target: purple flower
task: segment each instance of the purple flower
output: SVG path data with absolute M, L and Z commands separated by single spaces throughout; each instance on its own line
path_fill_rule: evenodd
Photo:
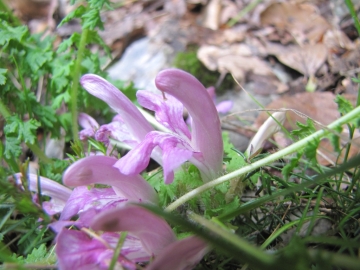
M 81 140 L 84 140 L 89 137 L 93 137 L 94 136 L 97 129 L 99 129 L 99 125 L 96 120 L 92 118 L 92 117 L 85 113 L 79 113 L 78 118 L 79 125 L 84 129 L 79 132 L 79 136 Z
M 138 206 L 132 205 L 128 205 L 124 207 L 111 210 L 104 212 L 95 218 L 91 227 L 95 230 L 100 230 L 109 232 L 126 231 L 130 234 L 136 236 L 141 242 L 146 251 L 152 256 L 156 256 L 154 260 L 146 269 L 155 270 L 168 270 L 166 269 L 179 270 L 192 269 L 202 258 L 209 250 L 208 245 L 203 241 L 197 237 L 193 236 L 177 241 L 171 229 L 167 223 L 147 210 Z
M 54 181 L 44 177 L 39 176 L 39 177 L 35 174 L 28 174 L 27 178 L 28 182 L 28 186 L 29 190 L 33 192 L 38 193 L 38 180 L 40 180 L 41 195 L 51 197 L 50 201 L 43 201 L 42 205 L 45 212 L 49 215 L 53 215 L 61 212 L 63 209 L 72 192 L 70 189 Z M 23 186 L 23 177 L 21 173 L 17 173 L 13 176 L 15 176 L 17 184 Z M 36 202 L 37 196 L 34 196 L 34 201 Z
M 95 75 L 86 75 L 82 77 L 81 82 L 84 88 L 90 93 L 102 99 L 121 115 L 129 132 L 135 139 L 132 145 L 134 148 L 114 165 L 125 175 L 136 175 L 146 168 L 151 156 L 163 165 L 165 183 L 172 183 L 174 176 L 174 171 L 186 161 L 190 161 L 199 168 L 204 181 L 208 181 L 219 176 L 222 170 L 223 146 L 220 123 L 216 107 L 204 86 L 193 76 L 183 71 L 175 69 L 168 69 L 159 73 L 155 81 L 157 88 L 163 92 L 163 96 L 144 91 L 138 91 L 137 95 L 140 105 L 155 112 L 155 117 L 169 132 L 154 131 L 149 124 L 132 103 L 119 91 L 112 85 L 103 79 Z M 185 123 L 182 116 L 184 105 L 193 119 L 190 133 Z
M 120 235 L 117 233 L 104 233 L 98 237 L 93 237 L 83 231 L 70 230 L 63 228 L 57 237 L 56 253 L 58 258 L 58 265 L 60 270 L 75 269 L 81 269 L 85 270 L 90 269 L 108 269 L 111 260 Z M 128 235 L 123 245 L 122 252 L 117 261 L 119 264 L 127 269 L 136 269 L 136 262 L 149 261 L 149 255 L 142 249 L 141 242 L 136 238 Z
M 122 231 L 128 233 L 117 261 L 119 265 L 128 269 L 136 269 L 135 263 L 148 261 L 154 256 L 157 264 L 169 265 L 175 257 L 183 263 L 173 263 L 174 269 L 185 269 L 196 264 L 208 250 L 206 243 L 199 239 L 189 240 L 185 242 L 177 241 L 172 229 L 165 221 L 139 206 L 132 205 L 128 202 L 138 202 L 157 203 L 157 197 L 155 191 L 140 175 L 134 176 L 123 175 L 114 165 L 117 159 L 104 156 L 90 156 L 77 161 L 68 168 L 64 174 L 63 181 L 66 185 L 77 186 L 69 198 L 61 214 L 59 224 L 55 224 L 55 228 L 58 232 L 56 252 L 60 269 L 108 269 L 116 245 Z M 91 188 L 85 187 L 96 183 L 111 186 L 111 188 Z M 69 230 L 63 226 L 74 225 L 81 230 Z M 74 216 L 78 216 L 77 221 L 68 221 Z M 149 268 L 152 269 L 167 269 L 163 268 Z M 99 230 L 105 232 L 99 234 Z M 183 247 L 188 247 L 185 251 Z M 167 258 L 171 258 L 170 262 Z

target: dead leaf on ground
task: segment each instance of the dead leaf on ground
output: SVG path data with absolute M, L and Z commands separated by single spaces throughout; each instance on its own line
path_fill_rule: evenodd
M 355 49 L 355 45 L 345 34 L 345 33 L 339 30 L 335 29 L 331 29 L 326 32 L 324 36 L 323 42 L 325 46 L 329 49 L 331 53 L 337 54 L 341 54 L 348 50 L 353 50 Z
M 215 30 L 219 29 L 220 23 L 220 16 L 222 8 L 222 1 L 218 0 L 210 0 L 208 4 L 206 6 L 204 11 L 204 15 L 203 26 L 213 30 Z
M 318 14 L 316 6 L 308 3 L 304 4 L 283 2 L 281 3 L 273 3 L 262 12 L 260 16 L 261 25 L 274 25 L 278 30 L 289 32 L 294 38 L 298 44 L 302 45 L 307 43 L 314 44 L 320 41 L 325 32 L 329 29 L 330 25 L 322 16 Z
M 357 70 L 360 66 L 360 42 L 356 42 L 355 44 L 355 48 L 353 50 L 349 50 L 340 56 L 339 56 L 335 54 L 330 54 L 328 58 L 328 61 L 330 66 L 331 72 L 335 73 L 339 73 L 342 75 L 356 75 Z
M 268 53 L 276 56 L 280 62 L 290 67 L 307 76 L 311 76 L 315 75 L 318 70 L 324 63 L 327 58 L 327 49 L 325 45 L 321 43 L 319 43 L 312 45 L 307 44 L 301 47 L 296 45 L 289 45 L 285 46 L 280 44 L 268 42 L 267 47 Z

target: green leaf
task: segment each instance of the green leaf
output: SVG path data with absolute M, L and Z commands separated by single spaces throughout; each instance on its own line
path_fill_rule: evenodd
M 290 133 L 293 134 L 291 135 L 298 136 L 300 140 L 301 139 L 306 137 L 317 131 L 316 130 L 313 122 L 314 121 L 309 118 L 307 118 L 306 124 L 299 122 L 296 123 L 299 128 L 299 129 L 294 130 Z
M 81 17 L 86 11 L 86 7 L 82 5 L 79 5 L 76 9 L 68 14 L 60 23 L 58 27 L 60 27 L 66 23 L 67 23 L 73 19 L 76 18 L 81 18 Z
M 81 35 L 79 33 L 75 32 L 69 38 L 64 40 L 59 46 L 57 50 L 58 55 L 59 54 L 66 51 L 69 48 L 74 45 L 78 46 L 78 45 L 80 41 Z
M 5 135 L 11 137 L 15 137 L 17 134 L 17 139 L 19 142 L 23 140 L 26 142 L 33 144 L 35 142 L 36 136 L 36 131 L 37 129 L 40 125 L 40 123 L 34 119 L 31 119 L 25 122 L 21 121 L 18 117 L 19 116 L 11 116 L 7 118 L 7 123 L 8 123 L 4 128 Z
M 26 57 L 26 61 L 27 61 L 31 69 L 34 73 L 38 71 L 46 62 L 50 62 L 52 60 L 53 56 L 53 52 L 51 51 L 43 52 L 45 51 L 39 50 L 30 50 Z
M 282 170 L 282 173 L 285 179 L 285 180 L 289 180 L 288 179 L 292 171 L 298 166 L 299 162 L 300 159 L 302 155 L 302 151 L 300 152 L 298 152 L 296 156 L 291 158 L 288 164 L 285 165 Z
M 32 144 L 35 142 L 36 136 L 36 131 L 37 129 L 40 125 L 40 123 L 34 119 L 30 119 L 30 120 L 26 122 L 21 125 L 20 126 L 19 134 L 21 134 L 25 142 L 30 142 L 28 143 Z
M 110 4 L 112 3 L 108 0 L 88 0 L 88 2 L 91 8 L 93 8 L 101 10 L 104 5 L 105 5 L 110 8 L 111 8 Z
M 341 95 L 337 95 L 335 99 L 335 103 L 336 102 L 338 106 L 338 110 L 342 115 L 346 114 L 352 110 L 353 110 L 353 107 L 350 101 L 345 98 L 345 97 Z
M 6 78 L 5 74 L 7 73 L 7 69 L 0 68 L 0 85 L 4 85 L 6 82 Z
M 7 159 L 9 159 L 13 157 L 17 157 L 21 155 L 22 151 L 22 149 L 20 145 L 20 142 L 17 137 L 7 136 L 5 138 L 5 147 L 4 154 Z
M 2 21 L 0 24 L 0 30 L 1 28 L 0 35 L 0 45 L 3 46 L 8 43 L 12 40 L 19 41 L 17 42 L 22 42 L 22 41 L 27 34 L 29 34 L 28 28 L 25 26 L 12 27 L 6 22 Z
M 313 165 L 317 165 L 318 164 L 317 159 L 317 149 L 320 143 L 320 140 L 318 139 L 313 141 L 312 141 L 308 143 L 308 144 L 304 149 L 304 153 L 306 157 L 310 160 Z
M 93 30 L 97 27 L 101 28 L 100 29 L 100 30 L 104 30 L 104 28 L 100 15 L 99 9 L 90 9 L 89 11 L 82 15 L 83 23 L 83 28 L 87 28 L 91 30 Z
M 45 244 L 41 244 L 38 248 L 34 248 L 30 254 L 27 257 L 24 261 L 26 262 L 24 263 L 31 263 L 42 262 L 45 260 L 46 260 L 47 251 L 46 246 Z

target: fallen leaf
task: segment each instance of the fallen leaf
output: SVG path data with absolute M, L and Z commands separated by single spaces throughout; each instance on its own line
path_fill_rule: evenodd
M 321 43 L 319 43 L 312 45 L 307 44 L 301 47 L 297 45 L 289 45 L 285 46 L 277 43 L 268 42 L 267 47 L 268 53 L 276 56 L 279 61 L 288 66 L 294 69 L 308 77 L 316 74 L 319 69 L 324 63 L 327 58 L 327 49 L 325 45 Z
M 222 4 L 220 0 L 210 0 L 206 7 L 204 11 L 204 19 L 202 24 L 203 26 L 213 30 L 215 30 L 219 29 L 220 23 L 220 17 L 222 6 Z
M 325 46 L 329 49 L 331 53 L 340 54 L 341 54 L 348 50 L 353 50 L 355 49 L 355 45 L 342 31 L 335 29 L 331 29 L 326 32 L 324 36 L 323 42 Z
M 279 31 L 288 31 L 293 36 L 296 41 L 296 43 L 302 45 L 307 43 L 314 44 L 320 41 L 325 33 L 330 27 L 329 23 L 320 15 L 319 15 L 315 6 L 311 4 L 304 4 L 283 2 L 281 3 L 273 3 L 260 14 L 260 21 L 263 26 L 268 25 L 274 25 Z

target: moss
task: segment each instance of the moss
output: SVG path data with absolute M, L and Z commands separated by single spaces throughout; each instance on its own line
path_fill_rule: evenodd
M 211 71 L 206 68 L 200 61 L 197 57 L 197 48 L 189 47 L 187 51 L 178 53 L 175 58 L 174 63 L 175 67 L 182 69 L 190 73 L 200 80 L 205 87 L 215 86 L 220 76 L 220 73 L 216 71 Z M 222 82 L 218 88 L 217 86 L 217 91 L 222 92 L 226 90 L 234 88 L 234 82 L 230 74 L 227 74 Z

